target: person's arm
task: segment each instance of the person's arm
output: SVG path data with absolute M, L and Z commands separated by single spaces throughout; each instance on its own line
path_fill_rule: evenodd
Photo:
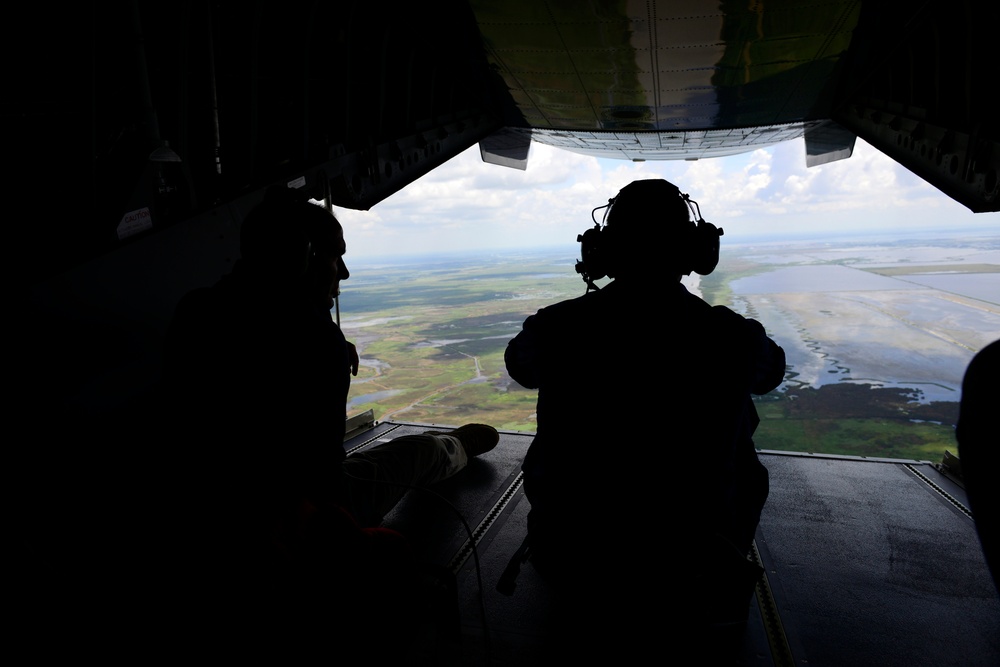
M 759 395 L 765 394 L 779 386 L 783 380 L 786 368 L 786 360 L 784 350 L 768 337 L 762 325 L 755 320 L 749 319 L 747 321 L 753 342 L 752 349 L 755 361 L 751 386 L 751 393 Z
M 352 376 L 357 376 L 360 362 L 360 357 L 355 344 L 349 341 L 345 341 L 347 349 L 349 364 Z
M 504 357 L 507 370 L 511 378 L 527 389 L 537 389 L 539 385 L 538 371 L 539 343 L 537 329 L 537 315 L 527 317 L 523 325 L 522 331 L 509 341 Z

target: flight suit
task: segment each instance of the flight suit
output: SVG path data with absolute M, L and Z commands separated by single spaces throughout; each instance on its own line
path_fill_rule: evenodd
M 767 336 L 761 324 L 720 306 L 712 307 L 677 282 L 663 287 L 652 282 L 619 278 L 600 290 L 543 308 L 525 320 L 522 330 L 509 343 L 504 356 L 510 377 L 526 388 L 538 389 L 537 432 L 523 463 L 525 493 L 530 502 L 529 541 L 532 564 L 563 587 L 598 598 L 612 597 L 629 609 L 640 591 L 716 578 L 709 562 L 731 559 L 742 570 L 768 491 L 767 472 L 758 459 L 751 438 L 759 420 L 750 395 L 767 393 L 780 385 L 785 369 L 784 351 Z

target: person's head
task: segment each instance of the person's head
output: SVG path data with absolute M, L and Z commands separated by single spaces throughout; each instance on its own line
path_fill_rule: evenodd
M 636 180 L 623 188 L 611 202 L 601 237 L 607 248 L 608 275 L 614 277 L 637 275 L 663 275 L 677 277 L 695 272 L 705 275 L 713 271 L 718 261 L 719 237 L 722 232 L 709 223 L 692 221 L 689 199 L 673 184 L 663 179 Z
M 267 191 L 263 200 L 247 216 L 241 229 L 241 256 L 258 274 L 265 274 L 275 281 L 304 284 L 310 300 L 329 309 L 339 290 L 339 283 L 350 276 L 343 259 L 346 249 L 341 225 L 332 212 L 307 200 L 301 193 L 286 187 L 276 186 Z
M 242 259 L 254 273 L 267 277 L 273 282 L 288 283 L 300 279 L 306 272 L 310 254 L 310 243 L 302 220 L 291 213 L 291 199 L 283 192 L 286 188 L 269 190 L 262 201 L 248 213 L 240 228 L 240 253 Z
M 315 204 L 305 204 L 312 208 L 303 212 L 306 225 L 306 233 L 311 243 L 311 253 L 307 275 L 307 282 L 311 297 L 317 306 L 327 309 L 332 308 L 334 299 L 339 295 L 341 281 L 347 280 L 350 275 L 343 258 L 347 249 L 342 226 L 332 212 Z

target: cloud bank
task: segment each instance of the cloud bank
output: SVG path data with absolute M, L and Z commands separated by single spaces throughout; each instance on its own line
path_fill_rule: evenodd
M 591 210 L 608 202 L 625 184 L 640 178 L 666 178 L 698 201 L 704 218 L 724 228 L 729 241 L 879 233 L 900 235 L 931 231 L 977 230 L 990 233 L 1000 232 L 1000 213 L 975 214 L 859 139 L 851 158 L 807 169 L 802 141 L 792 141 L 742 155 L 696 161 L 629 162 L 588 157 L 533 142 L 525 172 L 484 163 L 476 145 L 367 211 L 334 209 L 345 228 L 350 257 L 367 258 L 445 252 L 566 247 L 568 252 L 577 252 L 576 236 L 592 225 Z

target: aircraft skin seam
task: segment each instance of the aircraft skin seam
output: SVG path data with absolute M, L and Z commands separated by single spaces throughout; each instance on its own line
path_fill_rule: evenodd
M 456 575 L 462 568 L 476 546 L 495 523 L 498 518 L 510 503 L 523 484 L 523 472 L 519 472 L 514 480 L 495 504 L 489 511 L 473 532 L 472 539 L 466 541 L 449 563 L 449 570 Z
M 755 539 L 752 544 L 752 556 L 757 565 L 764 569 L 761 578 L 756 587 L 755 594 L 765 628 L 767 639 L 771 652 L 771 656 L 775 667 L 791 667 L 795 663 L 785 630 L 781 621 L 780 615 L 767 574 L 767 570 L 763 563 Z
M 389 429 L 383 432 L 379 433 L 375 436 L 357 445 L 346 452 L 348 455 L 361 450 L 367 447 L 378 440 L 385 438 L 386 435 L 400 428 L 401 424 L 395 424 Z
M 918 470 L 912 465 L 907 464 L 905 467 L 957 508 L 971 520 L 973 519 L 971 510 L 944 489 Z

